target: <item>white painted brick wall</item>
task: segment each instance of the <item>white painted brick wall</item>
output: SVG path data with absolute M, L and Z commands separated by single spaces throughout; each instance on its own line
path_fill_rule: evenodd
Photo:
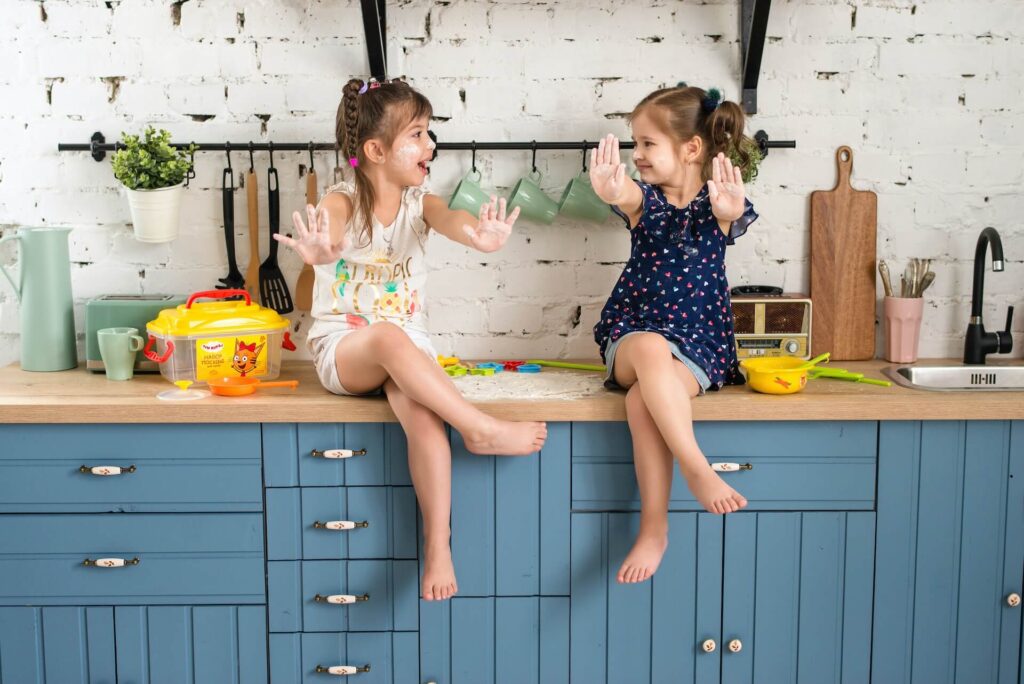
M 749 124 L 779 139 L 796 139 L 798 149 L 772 151 L 750 193 L 763 217 L 729 252 L 731 282 L 764 282 L 800 292 L 808 287 L 808 192 L 833 187 L 833 150 L 843 143 L 855 148 L 854 185 L 879 193 L 879 253 L 897 273 L 910 256 L 934 257 L 937 278 L 929 296 L 921 345 L 923 356 L 958 356 L 969 303 L 973 249 L 980 228 L 994 225 L 1003 235 L 1008 269 L 986 277 L 987 325 L 1001 325 L 1007 304 L 1024 305 L 1024 109 L 1019 94 L 1024 88 L 1024 4 L 1016 0 L 810 0 L 773 3 L 759 89 L 760 112 Z M 56 153 L 57 142 L 86 142 L 96 129 L 112 139 L 152 123 L 171 129 L 177 141 L 330 141 L 342 83 L 367 71 L 359 4 L 353 0 L 190 0 L 180 4 L 180 22 L 163 0 L 97 2 L 5 0 L 0 41 L 0 231 L 23 225 L 72 225 L 71 254 L 78 326 L 82 326 L 85 299 L 103 293 L 184 292 L 212 286 L 225 271 L 218 188 L 224 156 L 202 153 L 182 213 L 182 238 L 169 245 L 146 245 L 133 240 L 128 210 L 107 162 L 96 164 L 84 153 Z M 639 3 L 584 0 L 509 2 L 415 0 L 388 4 L 391 73 L 404 74 L 433 101 L 441 140 L 594 139 L 609 131 L 629 137 L 621 115 L 652 89 L 681 80 L 722 88 L 731 100 L 739 94 L 738 0 Z M 560 219 L 552 227 L 520 222 L 505 251 L 485 256 L 435 237 L 430 247 L 432 324 L 440 351 L 468 356 L 594 356 L 591 328 L 628 252 L 629 237 L 614 218 L 600 226 Z M 479 152 L 477 161 L 487 189 L 505 193 L 530 166 L 528 152 Z M 18 358 L 19 308 L 7 283 L 0 280 L 0 365 Z M 306 154 L 276 154 L 285 212 L 302 204 Z M 537 160 L 544 186 L 555 198 L 580 167 L 578 153 L 541 153 Z M 444 153 L 432 169 L 431 188 L 445 196 L 467 169 L 468 153 Z M 237 255 L 243 271 L 249 259 L 243 191 L 235 198 Z M 264 232 L 266 228 L 266 153 L 257 156 Z M 318 153 L 316 163 L 325 186 L 334 155 Z M 285 252 L 282 266 L 293 284 L 301 263 Z M 16 268 L 16 250 L 5 245 L 0 260 Z M 1014 356 L 1024 353 L 1023 308 Z M 249 164 L 245 153 L 232 157 L 239 177 Z M 300 331 L 310 322 L 295 314 Z

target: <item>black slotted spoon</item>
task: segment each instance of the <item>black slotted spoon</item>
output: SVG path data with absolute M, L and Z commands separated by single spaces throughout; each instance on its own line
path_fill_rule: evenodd
M 279 220 L 280 216 L 278 174 L 273 165 L 272 148 L 270 148 L 270 166 L 268 170 L 268 196 L 270 235 L 269 256 L 260 264 L 259 271 L 261 304 L 282 314 L 293 312 L 293 301 L 283 274 L 277 262 L 278 242 L 274 237 L 279 231 Z

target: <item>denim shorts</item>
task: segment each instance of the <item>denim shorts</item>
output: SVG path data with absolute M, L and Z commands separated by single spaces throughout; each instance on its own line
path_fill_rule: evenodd
M 699 396 L 705 394 L 711 383 L 705 371 L 694 361 L 685 355 L 674 341 L 666 340 L 673 356 L 685 366 L 694 376 L 700 388 Z M 605 353 L 605 361 L 607 369 L 605 381 L 605 386 L 614 389 L 622 389 L 614 379 L 614 360 L 618 346 L 630 335 L 646 331 L 632 331 L 609 343 Z

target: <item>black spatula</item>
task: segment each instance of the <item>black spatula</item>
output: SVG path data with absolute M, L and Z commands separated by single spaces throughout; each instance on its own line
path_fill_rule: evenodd
M 261 302 L 263 306 L 274 309 L 279 313 L 284 314 L 293 311 L 293 305 L 292 298 L 283 274 L 277 262 L 278 242 L 274 237 L 279 231 L 279 216 L 280 212 L 279 201 L 278 175 L 271 158 L 271 165 L 268 171 L 268 195 L 270 234 L 269 255 L 260 265 L 259 270 Z

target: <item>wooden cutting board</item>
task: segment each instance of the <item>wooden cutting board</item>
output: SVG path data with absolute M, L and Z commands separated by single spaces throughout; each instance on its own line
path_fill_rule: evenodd
M 877 195 L 873 192 L 854 190 L 850 184 L 853 161 L 852 149 L 844 145 L 836 151 L 838 178 L 835 189 L 811 193 L 811 234 L 810 238 L 812 319 L 812 356 L 831 351 L 831 360 L 865 360 L 874 358 L 875 348 Z

